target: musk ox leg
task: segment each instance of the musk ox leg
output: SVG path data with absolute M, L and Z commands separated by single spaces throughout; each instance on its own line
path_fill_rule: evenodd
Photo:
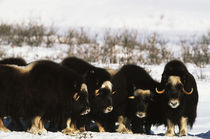
M 186 136 L 187 134 L 187 122 L 188 118 L 186 117 L 181 117 L 179 128 L 179 136 Z
M 146 124 L 145 127 L 146 134 L 149 135 L 151 134 L 151 124 Z
M 44 134 L 48 133 L 47 132 L 47 131 L 44 126 L 44 123 L 42 119 L 40 119 L 39 126 L 39 134 L 38 132 L 39 135 Z
M 29 128 L 28 132 L 34 134 L 39 134 L 40 135 L 47 132 L 48 131 L 44 128 L 44 124 L 42 118 L 41 120 L 41 116 L 36 116 L 36 117 L 32 119 L 32 125 L 30 129 Z
M 143 128 L 143 124 L 136 121 L 135 122 L 137 123 L 132 123 L 132 132 L 134 133 L 138 133 L 143 134 L 144 132 Z
M 132 131 L 127 128 L 126 127 L 124 123 L 124 117 L 122 115 L 118 117 L 119 126 L 118 129 L 116 129 L 117 132 L 122 133 L 132 133 Z
M 81 128 L 80 126 L 80 132 L 85 132 L 86 130 L 85 126 L 84 124 Z
M 174 126 L 175 125 L 171 122 L 172 121 L 168 119 L 167 122 L 167 130 L 165 134 L 167 136 L 171 136 L 171 137 L 175 135 Z
M 79 133 L 79 130 L 76 129 L 76 123 L 74 122 L 73 124 L 71 118 L 68 118 L 66 122 L 66 128 L 62 130 L 62 133 L 68 135 L 70 135 L 74 134 Z
M 99 132 L 105 132 L 105 130 L 103 126 L 97 121 L 96 120 L 96 124 L 98 128 Z
M 5 132 L 9 132 L 11 131 L 7 128 L 5 126 L 3 122 L 2 118 L 0 118 L 0 130 Z
M 9 129 L 17 131 L 25 131 L 26 129 L 26 127 L 21 123 L 21 119 L 20 119 L 16 117 L 11 119 L 13 120 L 12 121 L 8 126 Z
M 77 128 L 76 123 L 77 122 L 73 122 L 71 125 L 71 128 L 73 132 L 73 134 L 76 134 L 80 132 Z
M 72 130 L 70 126 L 71 122 L 71 118 L 68 118 L 66 122 L 66 128 L 62 130 L 62 133 L 66 134 L 69 135 L 67 134 L 72 134 Z

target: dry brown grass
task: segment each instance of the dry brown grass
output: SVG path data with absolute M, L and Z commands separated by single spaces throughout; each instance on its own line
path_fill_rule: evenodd
M 31 21 L 27 23 L 17 24 L 12 24 L 0 23 L 0 45 L 10 45 L 17 46 L 28 45 L 33 47 L 37 47 L 41 46 L 51 47 L 57 44 L 64 44 L 69 46 L 68 56 L 78 56 L 87 60 L 91 62 L 112 63 L 118 63 L 122 64 L 129 63 L 137 63 L 139 62 L 143 64 L 158 64 L 169 61 L 176 58 L 173 53 L 168 48 L 169 45 L 168 40 L 163 39 L 160 35 L 154 32 L 148 35 L 142 35 L 142 33 L 136 30 L 126 29 L 113 30 L 111 29 L 106 29 L 105 32 L 99 35 L 96 32 L 95 35 L 90 35 L 90 29 L 84 28 L 71 28 L 59 35 L 57 28 L 56 30 L 54 26 L 48 27 L 35 21 Z M 194 36 L 189 40 L 180 40 L 181 51 L 181 55 L 180 59 L 186 63 L 193 63 L 200 67 L 210 63 L 210 56 L 209 52 L 210 40 L 210 32 L 201 36 Z M 98 36 L 102 36 L 102 39 L 98 39 Z

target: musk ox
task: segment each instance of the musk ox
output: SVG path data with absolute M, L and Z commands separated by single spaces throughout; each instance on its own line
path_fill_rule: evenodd
M 102 125 L 101 122 L 105 120 L 103 120 L 107 115 L 107 113 L 111 112 L 113 108 L 112 103 L 112 83 L 110 82 L 111 78 L 111 76 L 106 70 L 102 68 L 96 67 L 81 59 L 74 57 L 69 57 L 65 59 L 64 59 L 61 64 L 66 67 L 70 69 L 74 70 L 84 77 L 88 88 L 89 95 L 89 99 L 91 110 L 90 114 L 88 114 L 88 116 L 83 117 L 84 121 L 78 121 L 78 127 L 82 127 L 81 131 L 84 131 L 85 129 L 84 127 L 85 123 L 89 123 L 93 119 L 99 127 L 99 131 L 103 133 L 104 129 L 101 125 Z
M 19 71 L 18 71 L 14 68 L 8 65 L 2 64 L 0 64 L 0 85 L 1 89 L 0 94 L 0 122 L 1 122 L 0 126 L 0 130 L 8 132 L 9 131 L 11 131 L 5 127 L 2 120 L 3 117 L 10 116 L 13 118 L 11 119 L 17 119 L 24 116 L 25 108 L 24 110 L 25 105 L 24 102 L 25 100 L 23 96 L 24 96 L 23 87 L 24 89 L 24 82 L 21 80 L 24 80 L 24 77 L 19 74 Z
M 95 91 L 98 90 L 105 81 L 110 81 L 111 77 L 111 76 L 106 70 L 102 68 L 96 67 L 81 59 L 74 57 L 68 57 L 63 60 L 61 64 L 62 65 L 70 69 L 75 71 L 81 75 L 84 76 L 85 79 L 88 87 L 89 95 L 90 93 L 89 97 L 91 98 L 95 96 Z
M 13 63 L 13 65 L 22 66 L 26 66 L 27 64 L 27 62 L 22 58 L 16 57 L 18 58 L 11 57 L 9 58 L 5 58 L 1 60 L 0 59 L 0 64 L 8 64 L 12 65 Z
M 0 64 L 16 65 L 19 66 L 25 66 L 27 65 L 26 61 L 22 58 L 18 57 L 17 58 L 13 57 L 8 57 L 10 58 L 5 58 L 1 60 L 0 59 Z M 21 131 L 25 130 L 25 127 L 21 124 L 20 119 L 12 119 L 12 121 L 8 126 L 9 129 L 12 130 Z
M 157 109 L 154 108 L 155 104 L 152 103 L 158 103 L 158 101 L 152 101 L 156 86 L 159 86 L 159 83 L 151 78 L 151 76 L 142 68 L 138 66 L 134 65 L 125 65 L 112 77 L 113 90 L 117 92 L 116 93 L 113 97 L 113 105 L 114 109 L 113 110 L 110 114 L 109 120 L 107 127 L 110 131 L 114 131 L 114 125 L 117 120 L 119 122 L 119 126 L 117 130 L 119 132 L 130 132 L 128 125 L 124 125 L 124 121 L 127 117 L 129 121 L 130 119 L 131 124 L 131 128 L 133 132 L 137 133 L 141 133 L 145 132 L 150 133 L 150 130 L 151 124 L 154 124 L 154 121 L 156 122 L 160 122 L 161 116 L 158 115 Z M 151 114 L 155 115 L 157 116 L 154 116 L 158 121 L 154 120 L 152 116 L 151 118 Z
M 182 62 L 177 60 L 173 60 L 173 61 L 168 62 L 165 67 L 162 75 L 161 84 L 160 88 L 157 88 L 156 91 L 159 95 L 163 97 L 162 109 L 164 110 L 163 113 L 165 121 L 167 128 L 165 135 L 169 136 L 173 136 L 175 135 L 174 126 L 177 125 L 179 126 L 179 136 L 183 136 L 187 135 L 187 125 L 188 125 L 192 128 L 193 124 L 195 121 L 197 113 L 198 94 L 196 82 L 192 74 L 188 72 L 187 68 L 186 67 Z
M 40 60 L 32 63 L 27 66 L 23 67 L 12 65 L 0 65 L 0 79 L 1 77 L 0 85 L 1 89 L 0 98 L 0 117 L 9 116 L 13 118 L 17 118 L 22 117 L 25 119 L 32 119 L 32 123 L 31 127 L 28 131 L 35 134 L 40 134 L 47 131 L 44 127 L 44 120 L 55 121 L 61 117 L 66 120 L 66 128 L 62 131 L 65 133 L 71 133 L 75 131 L 74 126 L 74 120 L 80 115 L 85 115 L 90 111 L 89 106 L 87 88 L 83 78 L 75 72 L 68 69 L 64 67 L 59 64 L 49 61 L 44 60 Z M 2 123 L 0 129 L 3 129 L 4 131 L 8 131 Z

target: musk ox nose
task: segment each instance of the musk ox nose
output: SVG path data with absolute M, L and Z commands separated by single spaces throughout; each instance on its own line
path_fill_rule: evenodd
M 136 116 L 140 118 L 142 118 L 146 117 L 146 113 L 144 112 L 136 112 Z
M 173 106 L 175 106 L 179 103 L 175 102 L 171 102 L 172 107 Z
M 113 106 L 111 106 L 107 107 L 104 111 L 104 113 L 108 113 L 112 111 L 113 110 Z
M 173 99 L 169 101 L 169 106 L 172 108 L 177 108 L 179 105 L 180 104 L 178 99 Z
M 83 111 L 82 111 L 80 115 L 85 115 L 89 113 L 90 112 L 90 108 L 87 108 Z

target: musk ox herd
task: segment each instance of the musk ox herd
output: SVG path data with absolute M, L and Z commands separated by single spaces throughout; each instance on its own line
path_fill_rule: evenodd
M 198 94 L 196 82 L 193 76 L 182 62 L 178 60 L 172 60 L 166 64 L 160 82 L 154 80 L 143 68 L 133 64 L 128 64 L 123 66 L 118 70 L 112 70 L 96 67 L 81 59 L 74 57 L 69 57 L 58 63 L 47 60 L 38 60 L 27 64 L 22 58 L 8 58 L 0 61 L 0 130 L 7 132 L 11 130 L 4 125 L 4 117 L 13 119 L 11 123 L 19 130 L 26 131 L 35 134 L 42 134 L 48 131 L 60 131 L 65 134 L 71 134 L 83 132 L 87 130 L 96 130 L 100 132 L 140 133 L 151 134 L 151 126 L 165 125 L 167 129 L 165 133 L 166 136 L 175 136 L 175 126 L 178 125 L 179 129 L 179 136 L 183 136 L 187 135 L 187 126 L 192 127 L 195 121 L 197 113 Z M 48 123 L 48 127 L 45 127 L 46 123 Z

